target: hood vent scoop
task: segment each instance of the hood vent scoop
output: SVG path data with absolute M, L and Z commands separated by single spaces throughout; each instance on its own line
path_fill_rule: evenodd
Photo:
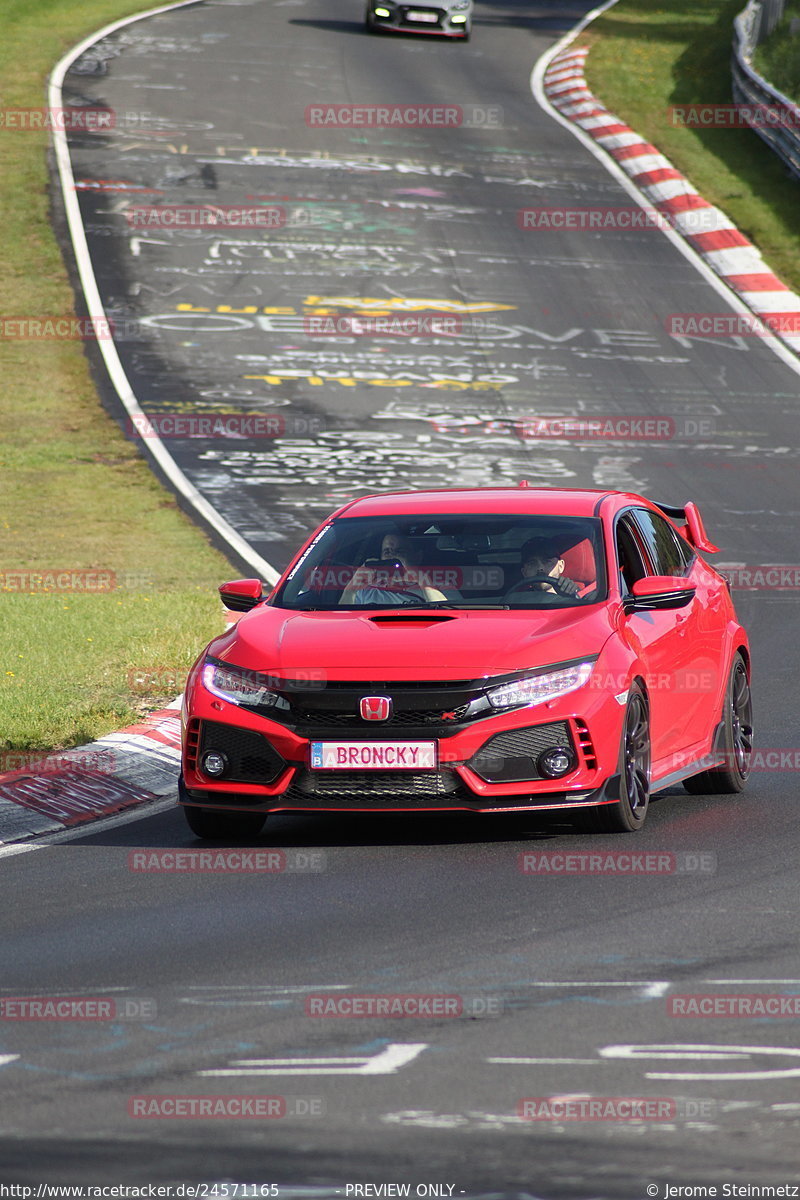
M 434 613 L 419 613 L 412 613 L 382 614 L 367 618 L 373 623 L 380 626 L 414 625 L 414 626 L 439 624 L 456 619 L 452 614 Z

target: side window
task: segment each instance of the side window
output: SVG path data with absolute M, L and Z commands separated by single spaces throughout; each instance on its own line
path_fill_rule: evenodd
M 617 522 L 615 538 L 617 556 L 620 574 L 620 585 L 623 595 L 630 592 L 634 583 L 638 580 L 646 576 L 647 572 L 642 557 L 631 515 L 625 515 Z
M 681 540 L 666 519 L 645 509 L 635 509 L 635 519 L 644 540 L 656 574 L 683 576 L 692 557 L 692 552 L 688 545 Z

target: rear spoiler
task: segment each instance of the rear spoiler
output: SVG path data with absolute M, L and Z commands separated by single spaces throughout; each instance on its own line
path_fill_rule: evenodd
M 699 510 L 691 500 L 682 507 L 674 506 L 655 502 L 657 507 L 667 516 L 676 522 L 685 522 L 685 526 L 678 530 L 688 543 L 698 550 L 710 554 L 718 553 L 720 548 L 711 542 L 705 530 Z

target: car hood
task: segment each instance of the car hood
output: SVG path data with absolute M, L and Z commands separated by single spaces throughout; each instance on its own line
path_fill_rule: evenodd
M 501 674 L 598 654 L 613 629 L 605 604 L 588 608 L 561 610 L 472 611 L 360 612 L 300 612 L 263 606 L 243 616 L 231 631 L 209 645 L 210 655 L 248 669 L 294 677 L 313 672 L 341 680 L 458 680 Z

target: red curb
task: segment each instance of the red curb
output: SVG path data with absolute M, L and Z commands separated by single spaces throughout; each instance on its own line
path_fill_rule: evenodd
M 610 148 L 607 152 L 611 154 L 618 162 L 628 158 L 644 156 L 645 155 L 658 155 L 659 151 L 649 143 L 641 142 L 625 147 Z M 631 129 L 626 131 L 633 132 Z
M 645 171 L 639 174 L 632 176 L 633 181 L 641 185 L 651 185 L 669 180 L 679 179 L 683 178 L 682 174 L 675 168 L 670 167 Z
M 178 711 L 173 708 L 156 711 L 140 722 L 105 736 L 86 746 L 64 751 L 30 752 L 31 765 L 0 774 L 0 799 L 52 821 L 52 830 L 35 829 L 35 833 L 52 832 L 93 821 L 159 799 L 159 795 L 126 778 L 123 772 L 131 767 L 131 755 L 140 765 L 132 768 L 133 778 L 141 774 L 141 761 L 149 754 L 147 743 L 152 743 L 153 761 L 165 762 L 162 747 L 180 748 L 180 719 Z M 11 821 L 11 841 L 18 841 L 20 830 L 18 820 Z M 20 752 L 19 758 L 25 760 L 26 752 Z M 34 836 L 32 830 L 24 836 Z M 0 839 L 4 832 L 0 825 Z
M 662 212 L 673 214 L 713 207 L 697 192 L 678 195 L 658 202 L 657 206 Z
M 119 778 L 94 772 L 67 770 L 49 775 L 27 775 L 8 783 L 0 782 L 0 798 L 47 817 L 67 828 L 87 820 L 109 815 L 156 798 L 151 792 L 133 786 Z
M 733 248 L 746 247 L 751 247 L 751 243 L 738 229 L 731 228 L 714 231 L 688 235 L 688 240 L 699 250 L 706 253 Z
M 617 135 L 621 133 L 626 133 L 630 132 L 629 128 L 623 124 L 608 124 L 594 127 L 587 130 L 589 134 L 597 139 L 608 136 Z
M 727 276 L 728 280 L 737 290 L 748 291 L 787 291 L 791 290 L 772 273 L 760 273 L 758 274 L 744 274 Z

